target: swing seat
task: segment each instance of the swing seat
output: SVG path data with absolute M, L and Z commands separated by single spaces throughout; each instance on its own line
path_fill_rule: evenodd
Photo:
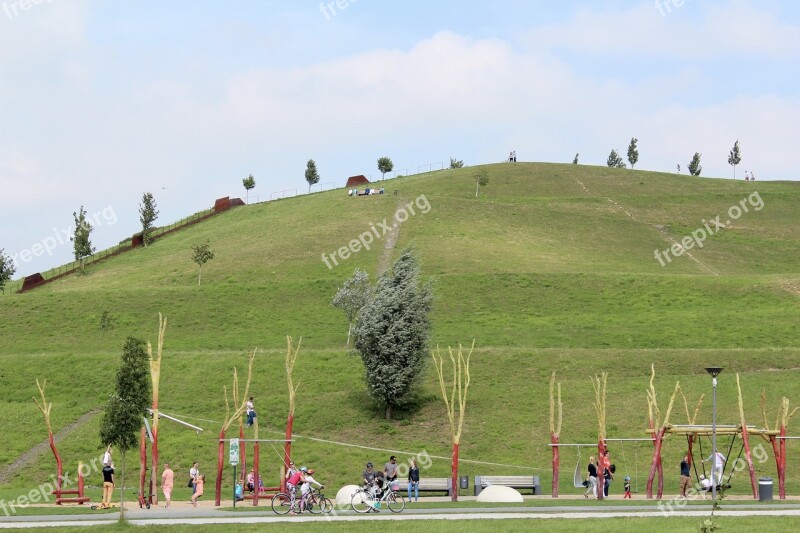
M 584 480 L 582 474 L 582 467 L 580 459 L 576 465 L 573 478 L 573 484 L 575 488 L 584 488 L 588 487 L 588 481 Z

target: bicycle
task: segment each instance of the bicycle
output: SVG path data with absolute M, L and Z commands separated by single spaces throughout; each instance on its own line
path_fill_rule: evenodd
M 398 513 L 403 511 L 405 507 L 405 500 L 403 496 L 394 489 L 398 484 L 390 482 L 380 497 L 376 497 L 374 492 L 375 488 L 368 487 L 364 488 L 360 488 L 351 496 L 351 507 L 358 513 L 367 513 L 371 511 L 377 512 L 384 502 L 391 512 Z
M 278 493 L 273 496 L 271 502 L 271 507 L 274 512 L 279 515 L 284 515 L 289 513 L 290 511 L 299 512 L 306 510 L 313 514 L 328 513 L 333 510 L 333 504 L 331 500 L 324 497 L 321 490 L 311 489 L 313 490 L 299 498 L 295 498 L 294 506 L 291 505 L 291 496 L 286 493 Z
M 301 504 L 300 508 L 307 510 L 313 514 L 326 513 L 330 513 L 333 509 L 333 504 L 331 500 L 325 497 L 322 492 L 322 488 L 318 489 L 313 489 L 301 498 Z

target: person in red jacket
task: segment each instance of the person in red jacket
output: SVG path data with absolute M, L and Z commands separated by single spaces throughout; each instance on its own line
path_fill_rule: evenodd
M 298 484 L 299 485 L 305 482 L 307 469 L 306 467 L 302 467 L 288 479 L 286 485 L 290 498 L 290 513 L 295 515 L 295 504 Z

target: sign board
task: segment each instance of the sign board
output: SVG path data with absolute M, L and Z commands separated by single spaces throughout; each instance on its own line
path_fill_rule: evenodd
M 239 464 L 240 448 L 239 439 L 231 439 L 230 442 L 229 455 L 229 459 L 230 465 L 235 466 Z

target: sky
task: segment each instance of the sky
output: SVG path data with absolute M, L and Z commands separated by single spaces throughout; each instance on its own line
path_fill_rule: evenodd
M 377 157 L 389 156 L 400 176 L 448 164 L 452 156 L 468 165 L 499 162 L 515 149 L 519 161 L 571 162 L 577 152 L 583 164 L 604 165 L 611 148 L 624 154 L 631 137 L 639 138 L 640 159 L 636 169 L 683 172 L 695 151 L 702 153 L 703 177 L 733 178 L 726 156 L 738 138 L 744 156 L 736 178 L 751 170 L 759 180 L 800 180 L 800 166 L 796 161 L 800 105 L 800 2 L 687 0 L 597 1 L 310 0 L 236 1 L 186 0 L 0 0 L 0 248 L 16 262 L 18 278 L 72 261 L 73 213 L 83 206 L 95 225 L 91 238 L 98 250 L 114 245 L 139 230 L 138 207 L 145 191 L 156 196 L 162 226 L 211 206 L 217 197 L 245 197 L 241 179 L 254 174 L 256 201 L 308 192 L 303 173 L 308 159 L 315 159 L 321 178 L 318 188 L 343 187 L 348 176 L 360 174 L 378 180 Z

